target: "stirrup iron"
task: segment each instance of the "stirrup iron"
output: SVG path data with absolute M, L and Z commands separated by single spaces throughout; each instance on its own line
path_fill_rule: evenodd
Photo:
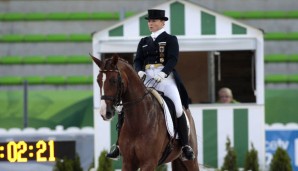
M 109 153 L 107 153 L 106 157 L 112 159 L 113 160 L 117 160 L 115 161 L 119 160 L 120 156 L 120 153 L 119 146 L 115 144 L 111 147 L 111 149 Z
M 189 145 L 184 145 L 186 146 L 183 146 L 181 150 L 182 150 L 182 154 L 181 157 L 183 161 L 190 160 L 194 160 L 195 158 L 195 156 L 193 150 Z

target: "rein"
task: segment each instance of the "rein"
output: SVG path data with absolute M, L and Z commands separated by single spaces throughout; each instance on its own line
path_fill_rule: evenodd
M 106 73 L 110 72 L 114 72 L 118 73 L 117 82 L 117 88 L 116 95 L 114 96 L 107 96 L 105 95 L 101 96 L 101 99 L 104 100 L 109 100 L 113 102 L 113 106 L 120 106 L 136 104 L 142 101 L 145 97 L 146 96 L 151 92 L 147 91 L 146 92 L 143 96 L 138 98 L 135 100 L 123 103 L 121 102 L 121 98 L 123 91 L 123 83 L 121 73 L 117 67 L 115 70 L 101 70 L 100 72 Z
M 142 97 L 141 97 L 135 100 L 123 103 L 121 104 L 120 102 L 119 106 L 122 105 L 122 106 L 127 105 L 136 104 L 142 101 L 145 97 L 147 95 L 151 92 L 147 91 L 146 92 Z

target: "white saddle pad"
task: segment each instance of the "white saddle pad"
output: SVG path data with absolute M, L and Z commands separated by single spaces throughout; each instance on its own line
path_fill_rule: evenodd
M 166 103 L 162 97 L 155 89 L 151 88 L 147 88 L 157 99 L 158 101 L 161 105 L 164 111 L 165 120 L 167 129 L 170 136 L 173 137 L 174 137 L 174 126 L 171 114 L 170 113 L 169 109 Z M 188 135 L 190 135 L 190 132 L 189 119 L 185 113 L 184 111 L 185 116 L 186 116 L 188 131 Z M 176 135 L 176 139 L 180 138 L 179 137 L 177 133 Z

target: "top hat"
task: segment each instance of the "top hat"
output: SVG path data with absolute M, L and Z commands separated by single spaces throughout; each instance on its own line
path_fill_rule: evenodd
M 148 16 L 144 18 L 147 20 L 152 19 L 158 19 L 166 21 L 169 19 L 166 17 L 165 16 L 165 10 L 151 9 L 149 10 L 148 11 Z

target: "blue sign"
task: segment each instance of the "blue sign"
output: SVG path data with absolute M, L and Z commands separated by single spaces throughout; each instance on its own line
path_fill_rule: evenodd
M 278 147 L 280 147 L 286 150 L 291 160 L 293 171 L 298 171 L 298 130 L 266 130 L 266 165 L 269 169 L 271 161 L 275 152 Z

